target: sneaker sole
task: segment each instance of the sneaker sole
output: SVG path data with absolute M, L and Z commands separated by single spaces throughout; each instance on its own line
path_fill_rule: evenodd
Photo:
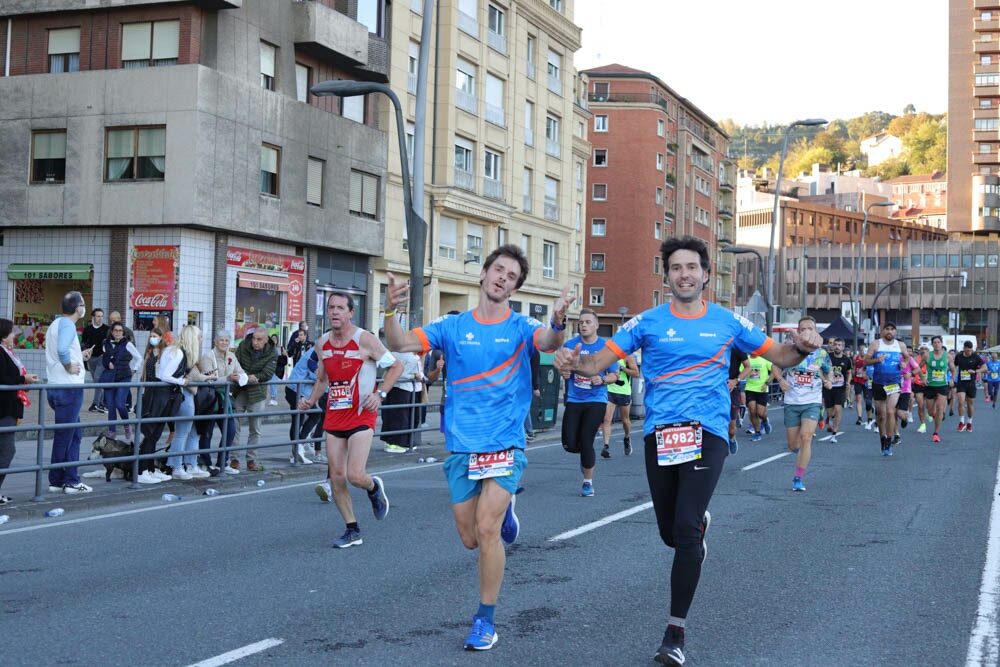
M 494 630 L 491 643 L 487 646 L 476 646 L 472 644 L 465 644 L 463 649 L 470 651 L 480 651 L 489 650 L 495 646 L 497 642 L 498 638 L 498 633 Z
M 507 544 L 513 544 L 516 540 L 519 534 L 519 520 L 515 512 L 516 500 L 516 494 L 511 496 L 509 508 L 511 519 L 510 523 L 514 528 L 505 530 L 507 523 L 505 513 L 504 521 L 501 526 L 501 539 Z
M 360 539 L 349 542 L 345 544 L 332 544 L 333 548 L 338 549 L 344 549 L 349 548 L 355 546 L 359 546 L 363 544 L 363 539 L 359 538 Z
M 389 500 L 385 491 L 383 482 L 381 478 L 374 475 L 372 478 L 378 486 L 380 498 L 384 503 L 385 508 L 381 518 L 376 512 L 375 515 L 376 520 L 382 520 L 386 518 L 388 514 L 390 506 Z M 374 507 L 373 512 L 374 514 Z
M 330 492 L 327 491 L 326 487 L 319 483 L 314 489 L 316 494 L 322 502 L 329 503 L 332 499 Z
M 671 665 L 677 667 L 684 665 L 685 660 L 683 656 L 674 656 L 658 652 L 653 657 L 654 661 L 660 664 Z

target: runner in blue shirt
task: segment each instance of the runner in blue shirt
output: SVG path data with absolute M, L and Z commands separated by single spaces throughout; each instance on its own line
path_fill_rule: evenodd
M 457 529 L 464 547 L 478 550 L 480 606 L 473 618 L 473 627 L 463 646 L 468 650 L 488 650 L 497 642 L 493 613 L 505 570 L 505 552 L 502 540 L 508 543 L 515 541 L 520 526 L 514 511 L 514 495 L 526 463 L 524 422 L 532 400 L 530 357 L 534 350 L 553 351 L 563 343 L 566 310 L 573 299 L 567 285 L 554 305 L 549 327 L 512 311 L 507 302 L 527 277 L 529 267 L 524 252 L 516 245 L 504 245 L 489 254 L 480 273 L 480 298 L 476 308 L 462 314 L 444 316 L 414 331 L 404 331 L 395 316 L 397 305 L 403 302 L 409 286 L 389 273 L 385 305 L 385 333 L 389 349 L 398 352 L 425 352 L 440 348 L 447 363 L 445 426 L 446 447 L 451 453 L 444 464 Z
M 744 318 L 702 299 L 702 292 L 710 278 L 709 250 L 703 240 L 687 236 L 665 240 L 660 247 L 668 284 L 673 294 L 672 302 L 651 309 L 627 322 L 603 349 L 582 357 L 579 348 L 558 350 L 554 363 L 558 370 L 593 375 L 628 354 L 642 349 L 642 373 L 645 380 L 645 467 L 661 540 L 675 550 L 670 579 L 671 601 L 666 632 L 654 659 L 664 665 L 684 664 L 685 621 L 696 590 L 706 552 L 705 537 L 711 518 L 707 508 L 729 451 L 728 438 L 730 399 L 727 384 L 731 345 L 753 356 L 761 355 L 781 367 L 795 366 L 823 343 L 816 331 L 792 332 L 792 342 L 780 346 Z
M 608 394 L 607 385 L 618 381 L 618 366 L 617 361 L 591 377 L 574 373 L 564 373 L 563 377 L 567 380 L 566 403 L 563 414 L 561 435 L 563 448 L 570 453 L 579 453 L 583 479 L 581 496 L 590 497 L 594 496 L 593 475 L 596 459 L 594 441 L 598 429 L 604 420 Z M 585 307 L 580 313 L 579 328 L 580 334 L 566 342 L 565 346 L 571 349 L 581 345 L 581 355 L 588 355 L 604 347 L 605 340 L 597 336 L 598 321 L 595 311 Z
M 1000 390 L 1000 359 L 998 359 L 998 353 L 993 352 L 988 360 L 986 360 L 986 371 L 985 378 L 987 382 L 987 400 L 991 402 L 993 409 L 996 409 L 998 400 L 998 390 Z
M 904 346 L 896 337 L 896 325 L 892 322 L 887 322 L 882 326 L 881 337 L 872 342 L 864 359 L 864 366 L 874 366 L 871 372 L 872 388 L 876 414 L 876 421 L 880 435 L 881 452 L 885 456 L 892 456 L 893 436 L 896 432 L 896 410 L 901 391 L 902 374 L 900 368 L 901 360 L 905 366 L 909 358 Z

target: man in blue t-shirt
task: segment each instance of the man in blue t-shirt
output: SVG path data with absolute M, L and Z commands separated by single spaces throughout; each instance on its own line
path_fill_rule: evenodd
M 549 328 L 536 320 L 513 312 L 507 302 L 527 277 L 529 267 L 524 252 L 516 245 L 503 245 L 489 254 L 480 273 L 480 299 L 476 308 L 462 314 L 444 316 L 414 331 L 404 331 L 395 316 L 397 305 L 403 302 L 409 284 L 397 282 L 390 272 L 385 305 L 385 334 L 389 349 L 396 352 L 425 352 L 440 348 L 447 363 L 444 421 L 446 448 L 452 453 L 444 463 L 457 528 L 464 546 L 471 549 L 479 548 L 480 607 L 473 618 L 473 627 L 463 646 L 468 650 L 488 650 L 498 641 L 494 623 L 494 610 L 505 570 L 505 553 L 502 541 L 513 543 L 520 528 L 514 510 L 514 495 L 526 463 L 524 422 L 532 400 L 530 357 L 535 350 L 553 351 L 563 343 L 566 310 L 573 299 L 567 285 L 555 303 Z
M 697 587 L 706 550 L 704 537 L 712 516 L 706 511 L 729 451 L 728 430 L 731 403 L 727 385 L 731 345 L 753 356 L 763 356 L 780 367 L 795 366 L 823 343 L 816 331 L 792 332 L 792 343 L 779 345 L 744 318 L 701 298 L 710 277 L 709 253 L 705 241 L 689 236 L 665 240 L 660 248 L 668 284 L 673 294 L 672 302 L 651 309 L 627 322 L 602 349 L 582 357 L 579 348 L 558 350 L 554 364 L 559 371 L 593 375 L 634 351 L 642 349 L 642 372 L 645 382 L 645 468 L 661 539 L 675 551 L 671 575 L 671 605 L 666 632 L 654 659 L 663 664 L 683 665 L 684 625 Z

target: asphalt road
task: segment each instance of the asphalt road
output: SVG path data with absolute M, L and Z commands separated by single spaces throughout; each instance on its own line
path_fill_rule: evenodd
M 148 501 L 113 507 L 83 507 L 58 519 L 30 518 L 0 527 L 0 654 L 5 665 L 314 665 L 318 664 L 511 665 L 650 665 L 667 619 L 671 551 L 659 543 L 639 455 L 623 457 L 617 431 L 613 459 L 598 459 L 594 498 L 581 498 L 578 462 L 549 436 L 535 443 L 517 506 L 523 533 L 508 551 L 508 569 L 497 611 L 498 646 L 474 656 L 460 649 L 478 602 L 475 555 L 462 548 L 454 529 L 441 465 L 382 459 L 377 462 L 392 504 L 386 521 L 375 522 L 362 492 L 353 494 L 365 541 L 361 547 L 334 551 L 329 543 L 344 530 L 335 506 L 318 502 L 309 480 L 279 482 L 169 503 Z M 794 460 L 785 450 L 780 410 L 772 412 L 775 432 L 730 458 L 713 501 L 709 554 L 688 623 L 687 656 L 690 665 L 992 665 L 997 663 L 999 554 L 990 544 L 991 511 L 997 494 L 999 416 L 979 401 L 975 434 L 954 433 L 955 419 L 948 420 L 940 446 L 909 429 L 893 458 L 880 457 L 877 435 L 849 423 L 837 445 L 817 439 L 804 494 L 790 491 Z M 992 541 L 1000 542 L 1000 526 L 993 527 Z M 566 535 L 603 519 L 604 524 Z

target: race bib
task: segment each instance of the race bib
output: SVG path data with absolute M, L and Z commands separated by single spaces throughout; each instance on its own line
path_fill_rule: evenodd
M 931 370 L 931 381 L 936 382 L 945 382 L 945 374 L 944 370 L 936 369 Z
M 760 378 L 760 373 L 759 369 L 755 368 L 752 368 L 749 377 L 750 380 L 759 380 Z
M 351 409 L 353 406 L 350 381 L 331 381 L 329 387 L 329 394 L 327 410 L 340 410 Z
M 968 370 L 960 370 L 959 377 L 960 381 L 970 381 L 972 373 Z
M 655 426 L 655 439 L 657 450 L 657 462 L 659 466 L 668 466 L 681 464 L 702 458 L 702 428 L 699 421 L 689 421 Z
M 473 453 L 469 455 L 469 463 L 468 480 L 480 480 L 489 478 L 509 476 L 513 474 L 514 468 L 514 447 L 507 449 L 493 452 L 479 453 Z
M 580 375 L 574 374 L 574 386 L 579 389 L 584 390 L 591 390 L 593 386 L 589 378 Z
M 807 387 L 811 387 L 814 376 L 812 373 L 794 372 L 792 376 L 794 386 Z
M 889 384 L 882 387 L 884 391 L 887 396 L 893 394 L 900 393 L 900 384 Z
M 1000 380 L 1000 372 L 992 371 L 989 376 L 989 379 L 992 381 Z
M 833 387 L 839 387 L 844 385 L 844 376 L 839 368 L 835 368 L 833 373 L 832 384 Z

